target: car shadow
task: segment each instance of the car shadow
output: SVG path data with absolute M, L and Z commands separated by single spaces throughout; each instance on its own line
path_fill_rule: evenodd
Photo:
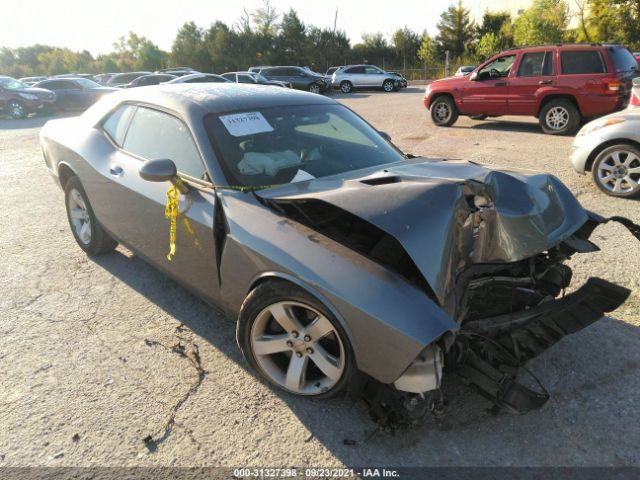
M 50 120 L 58 118 L 62 118 L 79 115 L 77 113 L 73 113 L 66 112 L 62 113 L 32 115 L 23 119 L 12 119 L 8 117 L 4 117 L 0 116 L 0 130 L 16 130 L 25 129 L 40 128 Z
M 304 442 L 317 441 L 341 462 L 350 467 L 369 465 L 415 466 L 422 465 L 561 465 L 583 462 L 587 464 L 610 464 L 609 458 L 637 456 L 626 461 L 639 463 L 636 446 L 640 439 L 640 431 L 629 426 L 640 423 L 640 415 L 634 407 L 640 403 L 640 328 L 620 320 L 606 317 L 583 331 L 568 337 L 528 365 L 550 392 L 551 400 L 541 409 L 522 416 L 494 413 L 491 403 L 454 377 L 447 377 L 443 390 L 448 402 L 444 414 L 427 418 L 418 426 L 393 429 L 383 428 L 371 420 L 365 402 L 346 399 L 314 400 L 296 397 L 273 388 L 250 370 L 235 342 L 235 322 L 220 310 L 205 303 L 137 257 L 117 251 L 110 255 L 92 258 L 94 262 L 165 311 L 250 373 L 282 399 L 311 434 Z M 499 449 L 510 441 L 518 441 L 537 448 L 510 448 L 510 453 Z M 602 415 L 602 405 L 617 405 L 616 414 Z M 576 459 L 576 450 L 584 460 Z
M 535 134 L 545 135 L 544 133 L 537 123 L 527 122 L 523 122 L 508 120 L 500 120 L 492 118 L 489 118 L 485 120 L 475 120 L 471 119 L 475 124 L 462 126 L 463 125 L 455 125 L 454 128 L 462 128 L 478 130 L 493 130 L 505 132 L 536 133 Z

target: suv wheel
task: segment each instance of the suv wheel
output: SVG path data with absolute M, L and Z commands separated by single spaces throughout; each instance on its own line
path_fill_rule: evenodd
M 540 113 L 539 122 L 544 133 L 555 135 L 567 135 L 573 133 L 578 126 L 581 120 L 579 112 L 573 102 L 565 99 L 560 99 L 556 100 L 552 100 L 543 107 Z
M 21 102 L 16 100 L 12 100 L 7 104 L 9 114 L 12 119 L 22 119 L 26 117 L 26 110 Z
M 438 126 L 445 126 L 447 127 L 452 125 L 458 120 L 458 111 L 451 97 L 447 96 L 440 96 L 433 101 L 430 108 L 430 112 L 433 123 Z
M 352 91 L 353 87 L 350 81 L 342 81 L 340 85 L 340 89 L 342 93 L 349 93 Z
M 603 150 L 595 159 L 592 169 L 592 173 L 595 184 L 600 190 L 609 195 L 619 197 L 632 197 L 640 194 L 640 149 L 632 145 L 626 144 L 617 144 L 609 147 Z
M 314 83 L 309 86 L 309 92 L 316 94 L 320 94 L 321 92 L 321 88 L 319 84 L 318 83 Z
M 388 93 L 394 91 L 395 87 L 394 82 L 391 80 L 385 80 L 383 83 L 382 87 L 384 91 Z

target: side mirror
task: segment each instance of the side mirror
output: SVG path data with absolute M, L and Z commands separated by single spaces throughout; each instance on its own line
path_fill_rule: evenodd
M 169 159 L 157 159 L 145 161 L 139 169 L 139 176 L 145 180 L 156 182 L 174 181 L 177 175 L 177 169 L 175 163 Z
M 478 72 L 472 72 L 469 78 L 470 81 L 477 81 L 478 77 Z
M 391 142 L 391 136 L 386 132 L 382 131 L 378 131 L 379 135 L 383 138 L 388 142 Z

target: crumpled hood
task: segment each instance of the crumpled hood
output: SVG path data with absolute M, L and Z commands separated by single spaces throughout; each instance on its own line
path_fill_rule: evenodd
M 258 192 L 260 197 L 277 201 L 290 201 L 314 199 L 326 202 L 360 217 L 397 239 L 407 252 L 431 287 L 442 305 L 448 304 L 456 275 L 469 264 L 512 262 L 524 259 L 551 248 L 570 236 L 588 220 L 587 213 L 563 183 L 552 175 L 512 170 L 498 170 L 469 162 L 432 160 L 421 158 L 392 165 L 385 169 L 372 169 L 345 175 L 292 184 Z

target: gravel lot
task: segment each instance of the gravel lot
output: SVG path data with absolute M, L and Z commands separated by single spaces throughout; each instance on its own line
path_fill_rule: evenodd
M 567 338 L 530 365 L 552 395 L 550 401 L 540 410 L 524 416 L 491 415 L 488 402 L 455 380 L 445 386 L 450 402 L 443 418 L 427 420 L 423 426 L 390 434 L 377 431 L 362 402 L 299 400 L 270 388 L 249 371 L 234 342 L 234 322 L 206 305 L 124 249 L 108 256 L 90 260 L 75 244 L 66 221 L 62 194 L 47 175 L 38 144 L 39 128 L 47 119 L 36 118 L 20 121 L 0 120 L 0 291 L 0 466 L 52 465 L 61 466 L 333 466 L 449 466 L 504 466 L 640 465 L 640 317 L 640 246 L 624 228 L 614 224 L 599 227 L 592 238 L 604 250 L 573 260 L 576 284 L 596 275 L 635 290 L 625 306 L 586 330 Z M 640 223 L 638 201 L 613 199 L 598 193 L 590 178 L 576 175 L 568 164 L 571 139 L 542 135 L 534 119 L 507 118 L 481 122 L 462 118 L 453 129 L 433 127 L 422 104 L 422 90 L 412 88 L 396 93 L 361 92 L 338 98 L 392 137 L 403 150 L 416 154 L 463 158 L 485 163 L 549 171 L 565 181 L 584 206 L 607 216 L 624 215 Z M 202 374 L 197 370 L 196 353 L 201 358 Z M 149 436 L 159 440 L 155 445 L 143 442 Z M 344 439 L 354 440 L 356 445 L 345 445 Z

